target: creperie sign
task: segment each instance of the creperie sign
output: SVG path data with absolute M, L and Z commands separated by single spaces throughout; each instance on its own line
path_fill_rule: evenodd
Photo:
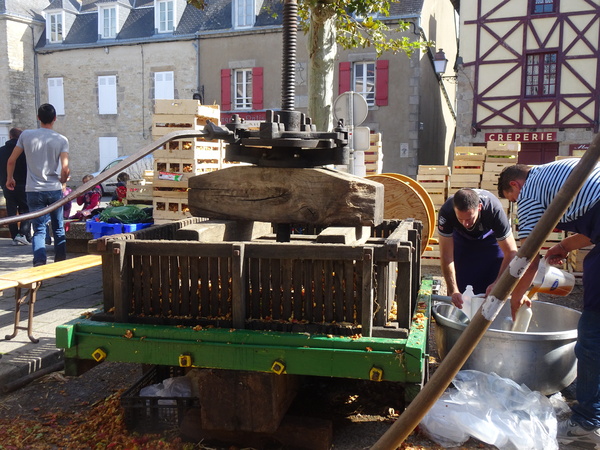
M 510 132 L 508 133 L 485 133 L 485 141 L 506 141 L 529 142 L 556 142 L 556 132 Z

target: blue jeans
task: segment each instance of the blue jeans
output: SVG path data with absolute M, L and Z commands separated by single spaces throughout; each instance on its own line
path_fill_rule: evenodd
M 47 260 L 45 245 L 46 239 L 46 223 L 50 220 L 54 238 L 55 262 L 65 260 L 66 258 L 66 238 L 63 223 L 63 207 L 61 206 L 48 214 L 32 219 L 32 226 L 34 234 L 32 239 L 33 257 L 33 266 L 37 266 L 46 264 Z M 30 211 L 37 211 L 46 207 L 61 199 L 63 195 L 61 189 L 56 191 L 38 192 L 27 192 L 27 200 Z
M 575 349 L 575 353 L 577 357 L 577 375 L 576 394 L 577 402 L 572 408 L 574 413 L 572 419 L 587 429 L 600 428 L 600 311 L 583 310 L 578 326 L 578 337 Z
M 24 214 L 29 212 L 27 201 L 27 196 L 25 190 L 25 184 L 21 185 L 17 185 L 14 190 L 2 188 L 6 204 L 7 217 L 12 217 L 18 214 Z M 22 221 L 19 223 L 14 222 L 8 225 L 11 237 L 13 240 L 19 233 L 28 239 L 30 239 L 31 229 L 30 221 Z

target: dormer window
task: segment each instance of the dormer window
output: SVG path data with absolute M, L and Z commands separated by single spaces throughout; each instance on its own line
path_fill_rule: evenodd
M 100 7 L 98 13 L 99 13 L 98 18 L 99 16 L 98 24 L 99 28 L 98 33 L 102 39 L 113 39 L 116 37 L 117 29 L 117 12 L 116 7 L 106 7 L 104 8 Z
M 58 13 L 52 13 L 47 16 L 47 39 L 52 43 L 58 43 L 63 41 L 63 26 L 64 20 L 62 11 Z
M 157 29 L 159 33 L 168 33 L 174 31 L 174 2 L 171 0 L 165 0 L 161 1 L 157 1 L 156 4 L 157 11 L 156 16 L 156 21 Z
M 255 0 L 234 0 L 232 4 L 234 9 L 233 13 L 234 17 L 234 28 L 249 28 L 253 26 L 255 22 L 256 17 L 255 8 Z

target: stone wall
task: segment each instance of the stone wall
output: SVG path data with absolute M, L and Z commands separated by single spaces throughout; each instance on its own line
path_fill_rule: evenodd
M 191 98 L 196 89 L 197 79 L 194 41 L 181 41 L 133 45 L 80 49 L 39 55 L 40 88 L 41 102 L 48 101 L 47 78 L 52 77 L 62 77 L 64 86 L 65 114 L 58 117 L 54 129 L 68 137 L 70 145 L 71 184 L 78 185 L 83 175 L 99 170 L 99 137 L 118 137 L 118 155 L 131 155 L 152 141 L 152 116 L 154 112 L 154 72 L 174 71 L 175 98 Z M 117 80 L 117 115 L 98 114 L 98 76 L 115 75 Z

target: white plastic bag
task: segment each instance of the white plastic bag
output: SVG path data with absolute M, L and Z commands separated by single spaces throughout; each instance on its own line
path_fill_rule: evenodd
M 177 377 L 173 377 L 163 380 L 163 382 L 147 386 L 140 390 L 140 396 L 145 397 L 190 397 L 192 393 L 191 379 L 185 376 L 181 376 Z M 175 405 L 177 404 L 176 400 L 159 400 L 158 405 Z
M 453 381 L 454 388 L 448 389 L 425 416 L 420 425 L 426 435 L 443 447 L 453 447 L 462 445 L 471 437 L 504 450 L 558 450 L 558 444 L 556 439 L 557 421 L 551 401 L 539 392 L 531 391 L 524 385 L 519 386 L 512 380 L 500 377 L 494 373 L 488 374 L 472 370 L 465 370 L 458 373 Z

